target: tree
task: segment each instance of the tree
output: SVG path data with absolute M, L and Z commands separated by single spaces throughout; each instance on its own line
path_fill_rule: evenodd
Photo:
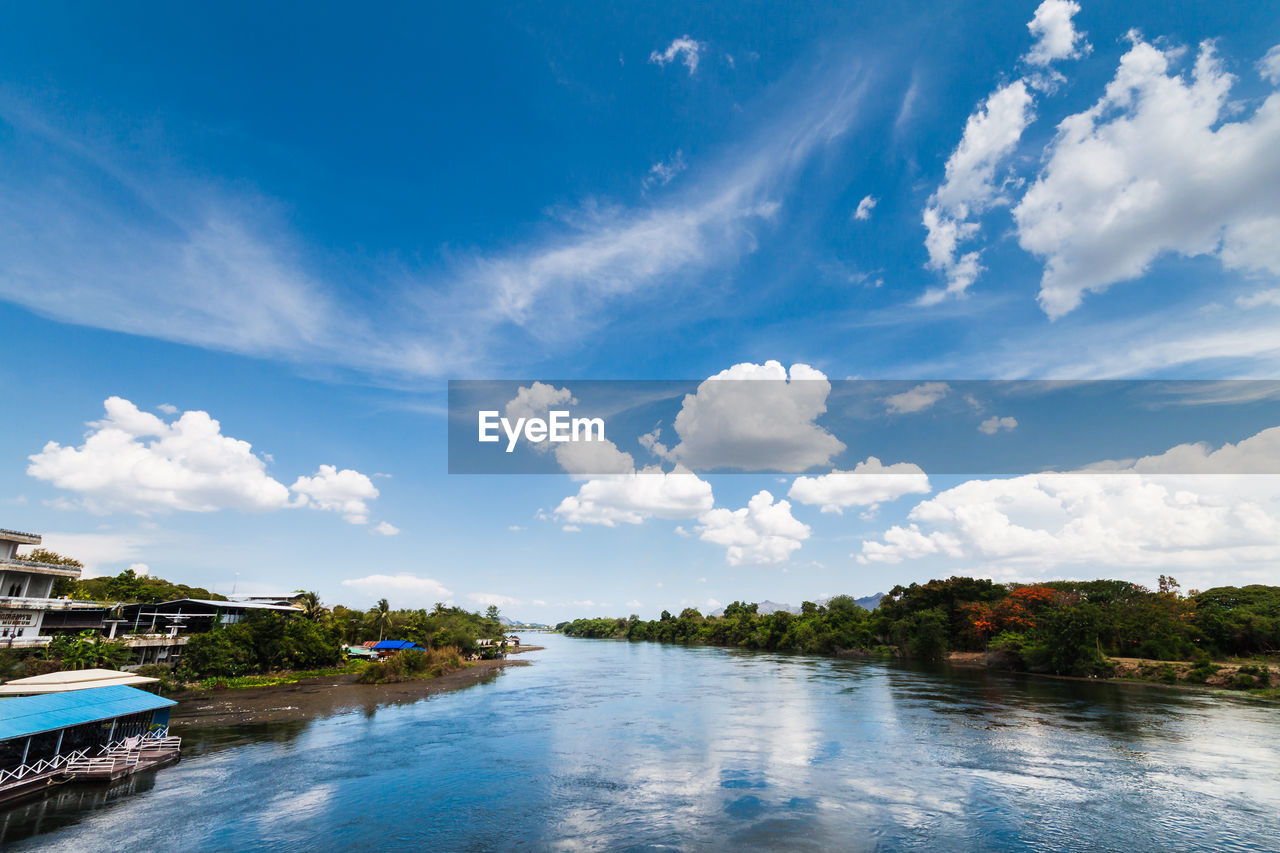
M 64 567 L 83 569 L 83 563 L 77 560 L 43 548 L 36 548 L 29 553 L 21 556 L 20 559 Z M 77 584 L 76 578 L 57 577 L 54 581 L 50 595 L 55 598 L 75 595 Z
M 371 611 L 373 626 L 379 630 L 379 641 L 382 640 L 386 632 L 392 625 L 392 615 L 387 598 L 381 598 Z
M 317 592 L 313 591 L 300 591 L 301 594 L 299 600 L 304 618 L 313 622 L 320 621 L 326 611 L 322 604 Z

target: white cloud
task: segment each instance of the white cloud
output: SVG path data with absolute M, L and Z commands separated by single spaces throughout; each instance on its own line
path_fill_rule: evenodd
M 687 34 L 675 39 L 663 52 L 655 51 L 650 53 L 649 61 L 661 67 L 679 58 L 688 69 L 690 76 L 694 73 L 698 66 L 701 52 L 705 49 L 706 45 L 691 38 Z
M 1280 85 L 1280 45 L 1276 45 L 1270 48 L 1258 65 L 1258 70 L 1261 77 L 1274 85 Z
M 726 547 L 726 560 L 731 565 L 756 564 L 776 564 L 785 562 L 810 534 L 810 527 L 793 518 L 789 502 L 785 500 L 774 501 L 772 494 L 763 489 L 749 500 L 747 507 L 732 511 L 724 508 L 711 509 L 699 518 L 698 532 L 701 539 Z
M 1280 562 L 1280 477 L 1269 475 L 1232 476 L 1221 472 L 1275 470 L 1280 463 L 1280 428 L 1272 428 L 1236 444 L 1213 451 L 1202 445 L 1184 445 L 1134 463 L 1103 464 L 1101 469 L 1128 473 L 1041 473 L 1005 479 L 967 481 L 917 505 L 908 515 L 908 525 L 890 527 L 878 541 L 864 541 L 858 561 L 889 563 L 932 556 L 971 560 L 990 570 L 1009 574 L 1055 571 L 1066 565 L 1089 571 L 1120 569 L 1199 569 L 1212 581 L 1212 572 L 1263 566 L 1277 579 L 1274 566 Z
M 646 189 L 655 185 L 662 186 L 666 185 L 687 168 L 682 150 L 678 150 L 668 161 L 660 161 L 652 165 L 648 174 L 642 182 Z
M 508 528 L 509 531 L 514 532 L 518 532 L 526 530 L 528 528 L 518 525 L 510 525 Z
M 714 505 L 711 485 L 678 464 L 672 472 L 664 472 L 656 465 L 626 474 L 590 480 L 580 486 L 578 493 L 563 499 L 553 513 L 568 524 L 592 524 L 614 527 L 621 523 L 638 524 L 651 517 L 674 519 L 696 517 Z
M 139 409 L 128 400 L 113 396 L 104 401 L 106 418 L 92 423 L 81 447 L 66 447 L 50 440 L 39 453 L 29 456 L 28 475 L 77 494 L 83 507 L 95 513 L 132 512 L 143 515 L 171 511 L 211 512 L 226 509 L 268 511 L 303 505 L 341 512 L 352 523 L 366 523 L 368 514 L 367 502 L 379 494 L 365 474 L 322 464 L 314 477 L 299 477 L 292 487 L 296 497 L 290 500 L 290 489 L 266 473 L 266 463 L 248 442 L 221 434 L 221 424 L 203 411 L 187 411 L 171 423 Z
M 517 390 L 516 396 L 506 403 L 503 414 L 514 423 L 517 419 L 547 418 L 550 409 L 557 406 L 575 405 L 579 402 L 568 388 L 557 388 L 549 384 L 536 381 L 527 387 L 520 386 Z M 547 444 L 532 445 L 536 448 L 545 448 Z
M 1280 94 L 1273 93 L 1249 115 L 1226 121 L 1235 109 L 1228 97 L 1233 82 L 1209 43 L 1202 44 L 1189 80 L 1170 70 L 1178 52 L 1162 51 L 1134 36 L 1134 41 L 1101 99 L 1092 108 L 1061 121 L 1042 172 L 1013 211 L 1021 247 L 1045 260 L 1039 302 L 1049 317 L 1058 317 L 1078 307 L 1085 292 L 1101 292 L 1112 284 L 1141 276 L 1158 256 L 1165 253 L 1217 256 L 1225 266 L 1280 275 L 1276 222 L 1280 222 L 1280 147 Z
M 643 606 L 641 602 L 633 599 L 627 602 L 625 606 L 629 608 L 639 608 Z
M 927 382 L 906 391 L 886 397 L 887 410 L 891 413 L 903 414 L 916 413 L 930 408 L 947 395 L 951 389 L 947 383 L 941 382 Z
M 174 405 L 167 403 L 162 403 L 156 407 L 157 410 L 164 414 L 172 416 L 179 414 L 179 409 Z
M 854 219 L 860 221 L 866 221 L 870 219 L 873 211 L 879 201 L 871 195 L 866 195 L 859 203 L 853 215 Z
M 1090 46 L 1083 39 L 1083 34 L 1075 30 L 1072 19 L 1081 9 L 1079 4 L 1070 0 L 1045 0 L 1036 10 L 1032 19 L 1026 26 L 1037 40 L 1024 59 L 1031 65 L 1044 66 L 1055 60 L 1075 59 L 1089 52 Z
M 989 435 L 993 435 L 1002 430 L 1007 430 L 1011 431 L 1017 427 L 1018 423 L 1016 419 L 1012 417 L 1003 417 L 993 416 L 981 422 L 978 428 L 981 432 Z
M 686 395 L 673 427 L 681 440 L 668 454 L 693 469 L 729 468 L 798 472 L 827 463 L 846 446 L 814 421 L 825 412 L 830 385 L 825 375 L 808 365 L 794 364 L 789 373 L 779 362 L 770 360 L 763 365 L 744 363 L 729 368 L 702 382 L 694 394 Z
M 341 582 L 344 587 L 348 587 L 363 595 L 369 602 L 384 597 L 388 599 L 393 608 L 418 607 L 427 607 L 437 602 L 448 598 L 454 593 L 435 580 L 406 573 L 399 573 L 394 575 L 380 574 L 373 574 L 358 578 L 346 579 Z
M 349 298 L 348 270 L 329 253 L 307 247 L 292 230 L 285 207 L 238 184 L 236 190 L 154 167 L 168 155 L 162 139 L 151 149 L 124 148 L 57 127 L 58 122 L 10 101 L 0 106 L 7 127 L 47 155 L 8 184 L 0 205 L 0 255 L 7 259 L 0 281 L 0 297 L 55 320 L 294 363 L 328 365 L 363 372 L 398 385 L 426 376 L 499 370 L 501 366 L 526 364 L 529 343 L 562 352 L 592 333 L 627 295 L 644 290 L 694 287 L 702 273 L 753 253 L 812 154 L 845 134 L 867 85 L 855 58 L 831 74 L 798 83 L 773 114 L 758 115 L 754 136 L 703 162 L 698 179 L 660 203 L 627 206 L 592 197 L 549 211 L 549 221 L 533 222 L 498 251 L 450 247 L 440 265 L 408 264 L 398 257 L 375 258 L 361 268 L 382 297 L 374 303 Z
M 291 487 L 302 505 L 341 513 L 346 521 L 353 524 L 364 524 L 368 522 L 369 508 L 366 502 L 377 498 L 379 493 L 369 477 L 352 469 L 339 469 L 331 465 L 320 465 L 316 474 L 311 477 L 299 476 Z M 394 535 L 384 530 L 378 530 L 386 535 Z M 383 522 L 386 527 L 394 530 L 390 525 Z
M 81 533 L 53 532 L 43 534 L 41 547 L 78 560 L 85 565 L 81 577 L 89 578 L 105 574 L 111 566 L 111 573 L 117 573 L 120 569 L 112 564 L 133 563 L 153 541 L 149 536 L 137 533 Z
M 510 596 L 488 593 L 469 593 L 465 596 L 470 600 L 486 607 L 491 606 L 505 607 L 522 604 L 521 600 Z
M 289 489 L 266 473 L 264 461 L 254 454 L 250 443 L 223 435 L 218 421 L 201 411 L 188 411 L 171 424 L 138 409 L 132 402 L 113 396 L 105 401 L 106 418 L 90 424 L 91 429 L 80 447 L 64 447 L 50 440 L 40 452 L 29 457 L 28 475 L 79 495 L 85 507 L 95 512 L 129 511 L 144 514 L 174 510 L 205 512 L 228 508 L 250 511 L 276 510 L 289 505 Z
M 400 529 L 385 521 L 381 521 L 370 529 L 370 532 L 384 536 L 394 536 L 400 533 Z
M 922 219 L 927 230 L 926 247 L 929 256 L 928 267 L 943 273 L 948 281 L 945 289 L 928 290 L 920 302 L 934 305 L 947 295 L 963 295 L 982 269 L 977 251 L 960 254 L 960 243 L 977 234 L 978 224 L 968 220 L 995 204 L 1006 202 L 995 180 L 996 170 L 1015 148 L 1028 124 L 1034 119 L 1033 98 L 1024 80 L 1018 79 L 996 90 L 968 119 L 959 144 L 948 160 L 945 169 L 946 180 L 928 200 Z
M 844 508 L 852 506 L 871 506 L 894 500 L 908 494 L 924 494 L 931 490 L 927 475 L 920 467 L 912 463 L 899 463 L 884 465 L 873 456 L 855 466 L 852 471 L 836 471 L 816 477 L 800 477 L 795 480 L 788 493 L 788 497 L 803 504 L 820 506 L 822 512 L 841 514 Z
M 148 565 L 144 563 L 133 563 L 129 565 L 128 569 L 138 576 L 148 576 L 150 572 L 150 569 Z

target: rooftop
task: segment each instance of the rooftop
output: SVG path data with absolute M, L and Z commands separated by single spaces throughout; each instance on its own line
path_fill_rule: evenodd
M 39 534 L 29 533 L 8 529 L 0 528 L 0 540 L 15 541 L 25 544 L 37 545 L 42 543 L 42 538 Z
M 121 671 L 102 669 L 86 669 L 51 673 L 11 680 L 0 686 L 0 696 L 11 695 L 28 695 L 56 693 L 116 685 L 137 685 L 157 682 L 158 679 Z
M 32 735 L 77 725 L 173 706 L 176 702 L 124 685 L 116 685 L 35 696 L 14 697 L 0 700 L 0 741 Z
M 73 566 L 66 566 L 17 558 L 0 558 L 0 570 L 15 569 L 26 572 L 74 578 L 80 578 L 81 569 Z

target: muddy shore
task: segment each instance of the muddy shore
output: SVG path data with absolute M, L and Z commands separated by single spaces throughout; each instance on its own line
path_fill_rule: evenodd
M 438 694 L 461 689 L 497 678 L 504 667 L 529 665 L 529 661 L 508 659 L 475 662 L 463 669 L 435 678 L 388 684 L 357 684 L 355 674 L 306 678 L 290 684 L 234 689 L 191 691 L 173 695 L 179 704 L 172 710 L 171 721 L 175 733 L 180 735 L 185 727 L 204 728 L 259 723 L 302 721 L 354 710 L 372 711 L 381 706 L 414 702 Z

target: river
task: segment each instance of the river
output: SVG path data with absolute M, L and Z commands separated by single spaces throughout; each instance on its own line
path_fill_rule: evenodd
M 518 850 L 762 850 L 1276 850 L 1280 842 L 1280 712 L 1274 705 L 1154 686 L 1039 679 L 963 668 L 913 668 L 895 664 L 546 636 L 532 666 L 507 669 L 486 683 L 423 701 L 298 723 L 229 730 L 184 730 L 184 759 L 174 767 L 133 779 L 124 789 L 66 788 L 51 797 L 0 813 L 0 844 L 14 850 Z

